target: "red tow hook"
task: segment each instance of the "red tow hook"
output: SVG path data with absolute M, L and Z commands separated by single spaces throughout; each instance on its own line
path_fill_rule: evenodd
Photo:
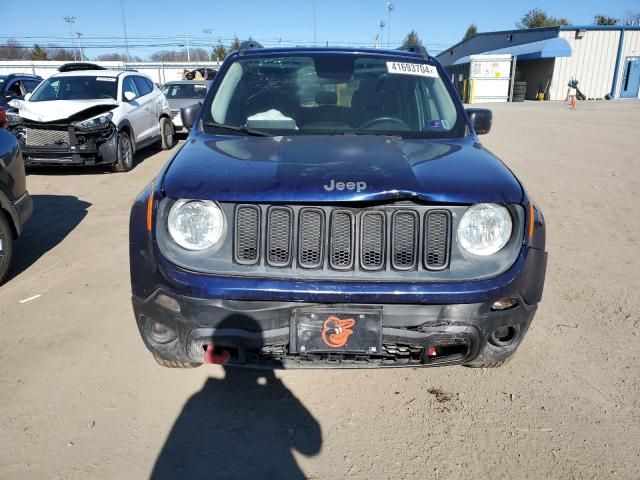
M 204 363 L 211 364 L 225 365 L 230 359 L 231 355 L 229 351 L 223 350 L 219 353 L 216 353 L 216 349 L 213 344 L 205 345 L 204 358 Z

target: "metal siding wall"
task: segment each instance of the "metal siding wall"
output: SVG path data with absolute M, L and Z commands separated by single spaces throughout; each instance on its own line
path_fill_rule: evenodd
M 640 58 L 640 31 L 634 30 L 626 30 L 624 36 L 624 41 L 619 74 L 618 82 L 616 86 L 616 92 L 619 97 L 624 76 L 624 70 L 626 62 L 626 58 L 635 56 Z
M 579 81 L 578 88 L 589 98 L 602 98 L 611 91 L 620 35 L 620 31 L 612 30 L 587 30 L 582 39 L 575 39 L 576 30 L 560 31 L 559 37 L 566 39 L 572 49 L 571 57 L 556 58 L 553 78 L 550 91 L 550 100 L 564 100 L 567 89 L 567 84 L 572 77 Z

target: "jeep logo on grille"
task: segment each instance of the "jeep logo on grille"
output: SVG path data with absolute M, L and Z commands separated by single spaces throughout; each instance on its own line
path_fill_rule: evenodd
M 351 181 L 343 182 L 339 181 L 337 182 L 332 179 L 329 183 L 323 186 L 325 190 L 329 192 L 332 191 L 337 190 L 341 191 L 344 190 L 360 192 L 366 190 L 367 186 L 366 182 L 362 181 L 356 181 L 358 182 Z

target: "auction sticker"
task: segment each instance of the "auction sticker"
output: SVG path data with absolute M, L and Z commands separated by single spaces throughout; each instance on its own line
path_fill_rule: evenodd
M 437 69 L 433 66 L 427 64 L 415 63 L 393 62 L 386 62 L 388 73 L 396 74 L 413 75 L 436 78 L 438 77 Z
M 116 80 L 116 78 L 112 77 L 96 77 L 96 81 L 100 81 L 115 82 Z

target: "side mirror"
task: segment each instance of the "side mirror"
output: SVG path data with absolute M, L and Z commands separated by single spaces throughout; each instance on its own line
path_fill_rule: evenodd
M 191 129 L 195 123 L 196 118 L 203 103 L 199 102 L 188 106 L 180 108 L 180 113 L 183 125 L 188 129 Z
M 137 98 L 136 94 L 130 91 L 125 91 L 124 93 L 124 97 L 126 101 L 130 102 Z
M 28 93 L 24 96 L 24 100 L 26 101 L 29 101 L 32 95 L 32 93 Z
M 476 108 L 467 108 L 466 111 L 468 115 L 471 125 L 477 135 L 482 135 L 487 134 L 491 130 L 492 124 L 492 111 L 488 109 Z

